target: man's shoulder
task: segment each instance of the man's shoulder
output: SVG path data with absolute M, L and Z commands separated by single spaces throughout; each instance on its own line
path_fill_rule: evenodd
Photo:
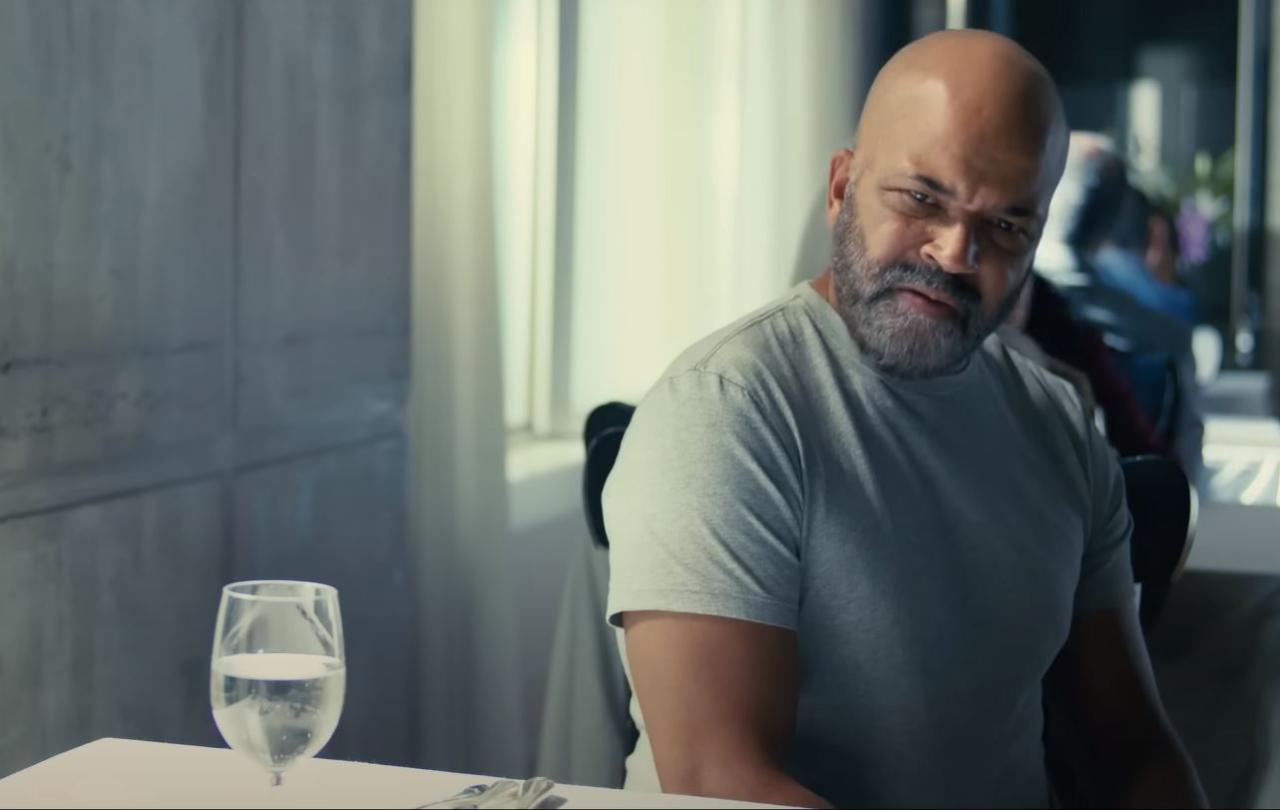
M 1085 429 L 1089 422 L 1085 406 L 1075 386 L 1068 380 L 1008 344 L 999 335 L 992 335 L 983 344 L 978 352 L 1004 391 L 1026 394 L 1017 398 L 1045 416 L 1062 422 L 1074 432 Z
M 802 298 L 796 289 L 701 339 L 682 352 L 663 374 L 659 383 L 674 377 L 694 375 L 718 378 L 746 389 L 753 389 L 765 382 L 777 380 L 778 376 L 794 368 L 793 359 L 814 332 Z

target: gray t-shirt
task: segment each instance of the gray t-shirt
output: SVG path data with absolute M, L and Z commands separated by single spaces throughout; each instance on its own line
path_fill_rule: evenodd
M 796 780 L 839 806 L 1046 805 L 1050 796 L 1043 762 L 1041 684 L 1077 612 L 1124 606 L 1133 599 L 1128 540 L 1131 525 L 1118 464 L 1067 384 L 989 338 L 961 373 L 910 382 L 885 377 L 863 362 L 838 313 L 805 282 L 777 302 L 718 332 L 684 352 L 639 405 L 603 494 L 612 572 L 607 614 L 616 628 L 624 611 L 657 610 L 717 615 L 790 628 L 798 634 L 800 678 L 795 732 L 784 764 Z M 643 718 L 634 699 L 631 711 L 642 736 L 627 764 L 629 789 L 659 790 Z

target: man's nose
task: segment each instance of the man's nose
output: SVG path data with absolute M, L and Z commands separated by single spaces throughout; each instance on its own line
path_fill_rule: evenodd
M 976 230 L 967 223 L 957 222 L 935 230 L 932 239 L 922 250 L 923 258 L 948 273 L 963 275 L 969 275 L 977 272 L 979 260 L 979 250 Z

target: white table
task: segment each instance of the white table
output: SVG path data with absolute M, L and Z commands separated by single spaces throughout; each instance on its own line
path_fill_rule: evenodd
M 1249 506 L 1236 504 L 1206 503 L 1202 500 L 1196 537 L 1187 561 L 1187 570 L 1256 575 L 1280 576 L 1280 508 L 1264 506 Z
M 1280 421 L 1270 417 L 1213 415 L 1206 418 L 1204 452 L 1206 467 L 1205 485 L 1202 489 L 1197 537 L 1187 563 L 1188 570 L 1279 576 L 1280 572 Z M 1251 387 L 1249 395 L 1262 404 L 1266 399 L 1265 384 L 1259 378 L 1243 377 Z
M 105 738 L 66 752 L 0 780 L 0 807 L 159 807 L 348 808 L 371 807 L 411 808 L 455 794 L 468 785 L 494 780 L 488 777 L 324 759 L 305 761 L 285 773 L 283 787 L 270 788 L 267 775 L 245 758 L 232 750 Z M 563 807 L 636 808 L 760 808 L 768 805 L 680 796 L 662 795 L 558 784 L 553 793 L 569 800 Z

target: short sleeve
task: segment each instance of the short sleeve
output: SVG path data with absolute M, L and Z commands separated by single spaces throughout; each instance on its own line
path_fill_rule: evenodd
M 747 389 L 712 372 L 692 369 L 666 378 L 641 402 L 624 437 L 619 456 L 604 490 L 604 519 L 610 543 L 611 580 L 607 608 L 609 622 L 620 627 L 622 612 L 653 610 L 713 615 L 796 629 L 800 596 L 802 505 L 798 452 L 774 429 Z
M 1076 613 L 1109 609 L 1133 603 L 1133 578 L 1130 551 L 1130 539 L 1132 532 L 1132 519 L 1128 509 L 1122 472 L 1117 457 L 1105 440 L 1095 430 L 1086 430 L 1090 485 L 1090 518 L 1079 579 L 1076 591 L 1074 609 Z

